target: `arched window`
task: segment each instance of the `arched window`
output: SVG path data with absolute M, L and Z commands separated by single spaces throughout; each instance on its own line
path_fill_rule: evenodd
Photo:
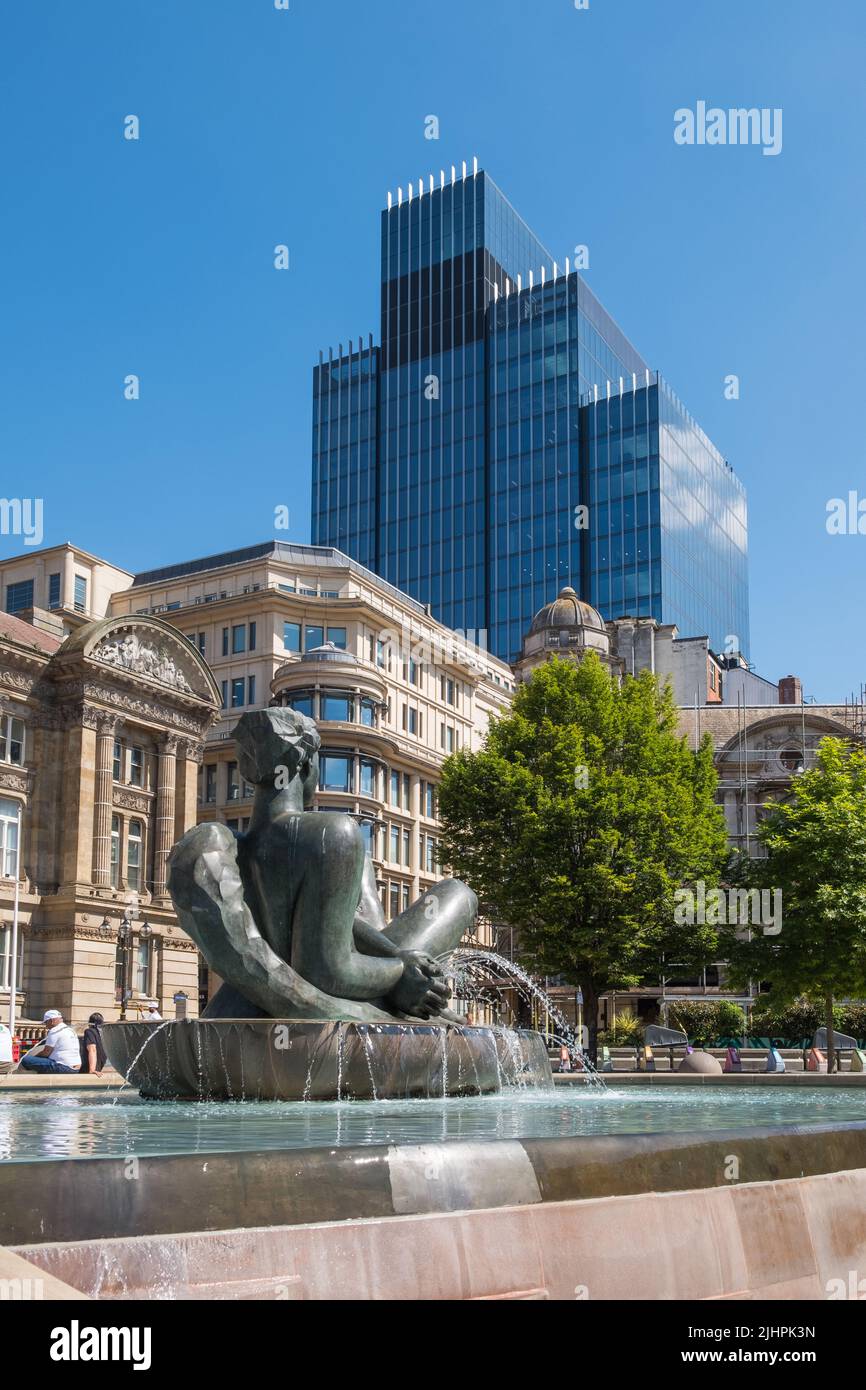
M 136 819 L 130 821 L 127 846 L 127 887 L 134 891 L 140 891 L 142 887 L 142 850 L 143 834 L 141 821 Z

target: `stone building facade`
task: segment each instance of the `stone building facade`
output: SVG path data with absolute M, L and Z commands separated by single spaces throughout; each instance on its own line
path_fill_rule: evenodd
M 103 619 L 75 625 L 67 638 L 58 615 L 37 608 L 27 623 L 16 615 L 0 615 L 0 896 L 0 1009 L 11 988 L 11 927 L 17 874 L 20 906 L 16 1012 L 25 1019 L 39 1020 L 47 1007 L 56 1007 L 77 1026 L 95 1009 L 113 1019 L 123 998 L 134 1012 L 137 1001 L 153 996 L 167 1012 L 177 991 L 188 995 L 190 1014 L 198 1011 L 198 952 L 178 927 L 166 887 L 166 860 L 176 838 L 196 822 L 197 782 L 206 736 L 219 710 L 219 692 L 203 659 L 169 624 L 155 618 Z
M 423 606 L 333 548 L 269 543 L 141 574 L 111 601 L 115 615 L 154 614 L 173 625 L 208 663 L 220 691 L 221 709 L 206 746 L 199 788 L 199 820 L 220 820 L 242 833 L 250 817 L 252 789 L 241 780 L 231 729 L 246 710 L 287 702 L 316 719 L 323 742 L 317 810 L 345 811 L 359 822 L 373 861 L 385 915 L 389 920 L 443 875 L 439 861 L 436 790 L 443 761 L 456 748 L 479 748 L 491 717 L 508 708 L 514 686 L 513 671 L 476 642 L 437 623 Z M 482 922 L 479 939 L 486 940 L 490 930 Z
M 513 668 L 519 680 L 526 680 L 540 664 L 557 654 L 579 660 L 592 650 L 610 671 L 620 677 L 650 670 L 662 680 L 670 680 L 675 700 L 679 705 L 709 705 L 721 703 L 725 697 L 726 661 L 711 651 L 708 637 L 680 637 L 676 625 L 660 624 L 653 618 L 623 617 L 607 622 L 595 608 L 580 599 L 572 588 L 566 587 L 535 615 L 523 642 L 521 655 Z

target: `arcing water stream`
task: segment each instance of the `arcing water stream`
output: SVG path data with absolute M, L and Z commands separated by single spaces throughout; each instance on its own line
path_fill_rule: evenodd
M 501 988 L 501 976 L 505 976 L 521 998 L 553 1021 L 559 1037 L 565 1040 L 572 1055 L 577 1057 L 580 1065 L 586 1072 L 591 1084 L 603 1088 L 605 1083 L 587 1056 L 581 1039 L 577 1038 L 575 1030 L 537 980 L 515 962 L 494 951 L 484 948 L 460 947 L 442 961 L 447 975 L 453 979 L 459 997 L 478 1003 L 489 1004 L 491 986 L 495 989 Z

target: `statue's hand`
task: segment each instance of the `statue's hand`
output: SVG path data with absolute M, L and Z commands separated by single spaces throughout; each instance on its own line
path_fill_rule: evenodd
M 434 959 L 424 952 L 406 951 L 399 954 L 405 965 L 403 974 L 388 996 L 388 1003 L 401 1012 L 413 1016 L 427 1019 L 437 1016 L 447 1005 L 450 992 L 441 970 Z

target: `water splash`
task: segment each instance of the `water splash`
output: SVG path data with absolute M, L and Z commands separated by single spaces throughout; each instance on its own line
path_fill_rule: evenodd
M 113 1098 L 112 1105 L 116 1105 L 122 1093 L 128 1087 L 134 1085 L 129 1079 L 135 1067 L 145 1051 L 157 1035 L 165 1029 L 174 1020 L 165 1020 L 153 1029 L 146 1038 L 144 1043 L 126 1068 L 126 1074 L 123 1082 Z
M 489 987 L 496 977 L 494 972 L 509 978 L 520 997 L 526 1002 L 536 1007 L 552 1020 L 558 1033 L 567 1043 L 570 1053 L 577 1057 L 590 1085 L 601 1089 L 605 1089 L 605 1081 L 587 1055 L 571 1024 L 539 982 L 517 963 L 492 950 L 473 947 L 460 947 L 447 957 L 447 973 L 453 977 L 462 995 L 487 1002 Z

